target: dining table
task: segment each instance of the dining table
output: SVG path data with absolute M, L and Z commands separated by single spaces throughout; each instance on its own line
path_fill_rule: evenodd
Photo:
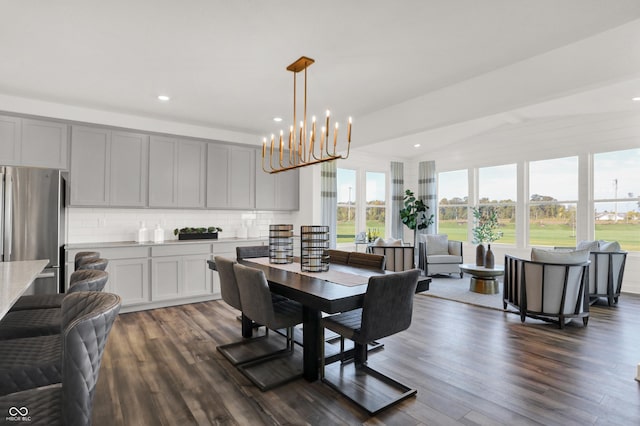
M 302 338 L 303 356 L 303 377 L 310 382 L 318 380 L 319 374 L 321 350 L 320 345 L 320 337 L 322 332 L 320 322 L 323 313 L 333 314 L 361 308 L 363 304 L 369 277 L 390 274 L 394 272 L 379 269 L 375 269 L 338 264 L 331 264 L 328 272 L 305 272 L 301 271 L 299 259 L 295 258 L 294 263 L 286 264 L 269 264 L 269 258 L 248 258 L 239 261 L 240 264 L 262 270 L 272 292 L 284 296 L 301 304 L 303 308 L 303 334 Z M 421 276 L 418 282 L 416 292 L 421 292 L 429 289 L 430 278 Z M 251 322 L 243 319 L 243 337 L 251 337 L 253 328 Z

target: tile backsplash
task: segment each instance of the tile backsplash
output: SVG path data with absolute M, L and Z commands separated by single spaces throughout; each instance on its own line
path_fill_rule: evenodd
M 153 231 L 158 224 L 165 231 L 165 240 L 178 239 L 173 234 L 174 228 L 191 227 L 203 227 L 216 226 L 222 228 L 219 238 L 232 238 L 241 233 L 244 227 L 260 237 L 268 237 L 268 229 L 270 224 L 284 223 L 293 223 L 291 212 L 256 211 L 149 209 L 76 208 L 67 208 L 67 243 L 76 243 L 131 241 L 136 239 L 138 230 L 143 220 L 148 231 L 148 240 L 153 239 Z

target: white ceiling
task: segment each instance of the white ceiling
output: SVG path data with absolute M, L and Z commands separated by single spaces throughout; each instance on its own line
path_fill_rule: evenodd
M 339 121 L 354 116 L 354 147 L 426 132 L 468 133 L 501 123 L 540 116 L 585 113 L 604 110 L 638 108 L 628 100 L 640 94 L 640 58 L 627 53 L 638 45 L 626 43 L 640 21 L 640 0 L 402 0 L 328 0 L 312 3 L 299 0 L 188 0 L 34 1 L 0 0 L 0 58 L 0 94 L 240 132 L 258 136 L 276 131 L 273 116 L 284 116 L 283 129 L 292 121 L 292 75 L 285 67 L 304 54 L 317 60 L 309 70 L 309 114 L 321 115 L 328 107 Z M 608 69 L 596 54 L 569 57 L 561 52 L 585 52 L 584 43 L 593 43 L 597 52 L 618 52 Z M 387 143 L 378 152 L 392 152 L 397 156 L 414 154 Z M 572 63 L 594 71 L 565 76 Z M 169 103 L 160 103 L 155 97 L 162 93 L 173 97 Z M 504 81 L 504 94 L 495 89 L 497 81 Z M 622 39 L 620 47 L 602 44 Z M 513 90 L 515 80 L 522 86 L 522 92 Z M 474 98 L 460 97 L 462 91 Z M 475 123 L 484 116 L 489 121 Z

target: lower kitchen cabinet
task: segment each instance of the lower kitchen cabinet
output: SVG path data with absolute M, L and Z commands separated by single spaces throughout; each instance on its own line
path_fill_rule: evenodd
M 109 277 L 105 291 L 121 295 L 123 306 L 146 303 L 150 301 L 149 286 L 149 262 L 146 257 L 139 259 L 118 259 L 110 260 L 107 270 Z
M 212 259 L 212 247 L 210 243 L 200 244 L 171 245 L 161 245 L 152 247 L 152 254 L 151 263 L 152 267 L 151 290 L 151 300 L 155 301 L 208 295 L 212 295 L 212 272 L 208 267 L 207 260 Z

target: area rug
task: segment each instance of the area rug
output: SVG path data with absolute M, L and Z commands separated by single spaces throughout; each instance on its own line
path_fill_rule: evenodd
M 461 279 L 456 275 L 449 277 L 432 277 L 429 290 L 420 294 L 426 296 L 439 298 L 497 310 L 503 311 L 502 282 L 499 283 L 499 294 L 481 294 L 470 291 L 470 277 L 466 275 Z M 514 309 L 508 307 L 507 311 Z

